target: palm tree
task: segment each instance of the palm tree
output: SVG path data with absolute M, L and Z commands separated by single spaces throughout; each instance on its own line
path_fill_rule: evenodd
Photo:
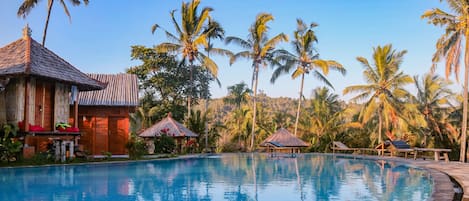
M 244 82 L 241 82 L 241 83 L 231 86 L 228 87 L 228 91 L 229 95 L 223 99 L 224 102 L 228 104 L 232 104 L 236 106 L 235 112 L 235 116 L 237 120 L 237 125 L 240 125 L 240 120 L 239 116 L 245 117 L 244 116 L 246 115 L 241 115 L 239 114 L 244 114 L 247 112 L 245 111 L 241 111 L 241 104 L 245 103 L 248 101 L 251 91 Z M 238 135 L 238 145 L 240 145 L 240 139 L 241 135 Z
M 457 139 L 457 133 L 455 128 L 449 123 L 449 114 L 453 111 L 455 111 L 453 106 L 451 104 L 455 94 L 449 89 L 450 82 L 445 80 L 439 76 L 428 73 L 420 80 L 417 75 L 414 78 L 417 94 L 414 101 L 418 104 L 418 108 L 428 125 L 428 129 L 426 133 L 435 136 L 439 140 L 434 143 L 439 145 L 447 139 Z M 426 142 L 426 135 L 424 135 L 424 142 Z
M 24 0 L 17 12 L 17 16 L 25 18 L 30 12 L 38 3 L 41 0 Z M 48 0 L 47 15 L 44 30 L 43 32 L 42 45 L 45 46 L 45 42 L 47 33 L 48 26 L 51 13 L 53 6 L 55 0 Z M 71 16 L 64 0 L 59 0 L 64 10 L 64 11 L 69 18 L 70 22 L 71 20 Z M 77 6 L 81 4 L 83 2 L 80 0 L 69 0 L 69 1 L 73 6 Z M 83 0 L 84 5 L 88 5 L 89 1 L 90 0 Z
M 219 23 L 210 18 L 209 17 L 208 22 L 208 23 L 203 33 L 207 35 L 207 47 L 206 45 L 205 50 L 207 53 L 207 57 L 210 58 L 210 53 L 213 49 L 213 51 L 222 52 L 229 52 L 230 56 L 231 55 L 233 54 L 227 50 L 218 48 L 215 48 L 212 39 L 216 39 L 223 40 L 225 31 Z M 206 114 L 208 110 L 209 98 L 210 100 L 209 88 L 206 89 L 208 90 L 204 92 L 205 105 L 205 109 L 204 110 Z M 209 132 L 208 123 L 208 118 L 206 118 L 205 127 L 205 139 L 206 151 L 208 148 L 208 136 Z M 221 84 L 219 80 L 215 77 L 214 79 L 216 80 L 219 86 L 221 86 Z
M 200 51 L 199 50 L 199 46 L 208 47 L 208 43 L 209 33 L 204 33 L 204 27 L 210 17 L 210 12 L 214 10 L 209 7 L 204 7 L 199 15 L 198 8 L 201 0 L 193 0 L 187 3 L 182 3 L 181 10 L 181 20 L 178 24 L 175 15 L 176 10 L 171 11 L 170 14 L 172 22 L 176 30 L 176 35 L 164 30 L 165 33 L 169 40 L 174 41 L 174 43 L 169 42 L 165 42 L 158 45 L 155 48 L 157 52 L 166 53 L 177 53 L 182 54 L 182 63 L 189 62 L 190 66 L 190 81 L 193 82 L 193 72 L 194 62 L 197 61 L 201 63 L 203 67 L 207 69 L 211 73 L 213 77 L 217 78 L 218 66 L 214 61 Z M 193 93 L 193 89 L 191 87 L 187 101 L 187 118 L 190 117 L 192 93 Z M 223 51 L 218 51 L 214 48 L 210 51 L 223 55 L 229 55 L 229 52 Z M 152 33 L 154 33 L 160 26 L 156 23 L 152 28 Z
M 236 109 L 240 109 L 241 108 L 241 104 L 245 103 L 248 101 L 251 91 L 244 82 L 243 82 L 227 87 L 229 95 L 223 99 L 224 102 L 228 104 L 232 104 L 236 106 Z
M 329 89 L 325 87 L 321 87 L 313 90 L 313 95 L 310 101 L 310 105 L 305 108 L 303 115 L 306 116 L 299 126 L 303 130 L 308 132 L 301 138 L 309 140 L 316 151 L 324 151 L 328 149 L 331 142 L 335 140 L 337 135 L 344 132 L 346 129 L 360 127 L 356 122 L 346 121 L 346 117 L 351 115 L 353 110 L 350 108 L 345 108 L 343 103 L 341 103 L 337 94 L 330 93 Z
M 464 162 L 467 156 L 466 149 L 467 122 L 468 92 L 469 66 L 469 23 L 468 25 L 469 17 L 469 2 L 466 0 L 446 0 L 450 8 L 455 14 L 450 14 L 438 8 L 426 11 L 421 17 L 429 19 L 429 23 L 440 26 L 445 27 L 445 32 L 438 40 L 436 44 L 436 51 L 432 59 L 433 62 L 432 69 L 434 69 L 441 58 L 446 58 L 446 77 L 447 79 L 452 72 L 456 75 L 456 80 L 459 81 L 460 61 L 461 53 L 464 47 L 464 60 L 465 68 L 464 72 L 463 97 L 463 113 L 461 126 L 460 151 L 460 161 Z M 466 43 L 463 45 L 463 40 Z
M 378 142 L 382 144 L 382 132 L 384 125 L 389 132 L 391 126 L 390 123 L 396 122 L 398 118 L 403 116 L 404 104 L 403 99 L 410 97 L 409 93 L 404 89 L 404 85 L 412 83 L 414 79 L 400 71 L 399 67 L 402 62 L 405 51 L 395 52 L 397 51 L 392 49 L 392 45 L 385 45 L 384 47 L 378 46 L 377 48 L 373 48 L 374 52 L 372 56 L 374 60 L 374 65 L 371 65 L 367 59 L 362 57 L 357 57 L 357 60 L 362 64 L 365 69 L 363 73 L 367 84 L 350 86 L 345 88 L 343 92 L 345 94 L 356 92 L 359 94 L 354 97 L 350 100 L 356 102 L 366 100 L 365 104 L 360 113 L 360 117 L 362 120 L 362 124 L 368 122 L 372 117 L 377 116 L 378 120 Z
M 249 32 L 248 39 L 246 40 L 236 37 L 227 37 L 225 40 L 227 44 L 232 43 L 237 44 L 247 50 L 239 52 L 232 56 L 230 60 L 230 64 L 234 63 L 237 59 L 244 58 L 251 59 L 252 61 L 253 72 L 251 86 L 253 93 L 253 120 L 251 132 L 251 142 L 250 149 L 252 150 L 254 146 L 255 135 L 255 131 L 257 107 L 257 97 L 258 75 L 261 66 L 266 66 L 270 63 L 275 63 L 273 58 L 275 50 L 275 46 L 279 43 L 283 41 L 288 41 L 288 38 L 285 34 L 281 33 L 271 38 L 268 38 L 267 33 L 269 29 L 268 22 L 274 19 L 271 14 L 261 13 L 257 15 L 255 22 L 251 25 Z
M 296 68 L 292 75 L 292 79 L 295 79 L 301 75 L 301 80 L 299 96 L 295 124 L 294 134 L 297 135 L 297 131 L 301 105 L 301 101 L 303 97 L 303 91 L 305 74 L 313 73 L 315 77 L 327 85 L 333 88 L 332 84 L 325 77 L 328 73 L 330 69 L 336 70 L 345 75 L 346 69 L 339 63 L 332 60 L 325 60 L 319 59 L 319 55 L 315 51 L 313 44 L 318 41 L 313 29 L 318 24 L 311 23 L 309 27 L 300 19 L 297 19 L 297 29 L 294 33 L 295 40 L 292 43 L 295 54 L 285 51 L 283 53 L 280 57 L 288 62 L 286 65 L 282 65 L 277 68 L 272 75 L 271 82 L 274 83 L 279 76 L 284 73 L 289 73 L 292 68 L 296 67 Z

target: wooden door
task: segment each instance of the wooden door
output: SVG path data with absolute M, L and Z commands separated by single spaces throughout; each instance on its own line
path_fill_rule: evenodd
M 129 137 L 128 132 L 128 119 L 123 117 L 109 117 L 109 126 L 108 128 L 109 134 L 108 138 L 109 142 L 109 151 L 113 154 L 125 154 L 126 152 L 125 145 L 127 142 Z
M 94 154 L 104 154 L 104 153 L 109 151 L 108 146 L 109 148 L 109 143 L 108 135 L 109 131 L 108 118 L 104 116 L 98 116 L 96 117 L 95 118 L 95 128 L 94 149 Z
M 50 131 L 54 130 L 53 113 L 54 115 L 54 93 L 55 91 L 53 83 L 40 80 L 36 80 L 35 105 L 35 120 L 30 124 L 37 125 L 43 127 L 46 131 Z

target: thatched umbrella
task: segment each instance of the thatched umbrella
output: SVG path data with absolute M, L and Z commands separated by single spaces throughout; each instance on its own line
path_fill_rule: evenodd
M 285 150 L 290 150 L 292 154 L 293 153 L 299 153 L 301 147 L 307 147 L 310 145 L 295 136 L 287 130 L 283 128 L 280 128 L 273 134 L 263 141 L 260 145 L 262 147 L 266 147 L 269 151 L 280 150 L 280 151 Z

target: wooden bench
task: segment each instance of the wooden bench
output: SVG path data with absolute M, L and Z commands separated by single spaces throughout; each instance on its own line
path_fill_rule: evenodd
M 444 162 L 449 162 L 449 160 L 448 153 L 451 152 L 451 149 L 432 148 L 414 148 L 415 153 L 414 154 L 414 160 L 416 159 L 419 152 L 433 152 L 434 154 L 434 160 L 437 161 L 438 161 L 443 158 L 446 161 Z M 440 155 L 443 154 L 443 156 Z

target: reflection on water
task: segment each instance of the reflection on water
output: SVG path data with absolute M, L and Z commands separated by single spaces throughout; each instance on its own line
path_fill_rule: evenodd
M 194 200 L 198 201 L 223 200 L 235 201 L 262 200 L 356 200 L 364 201 L 371 200 L 425 200 L 430 197 L 432 189 L 431 177 L 424 171 L 408 167 L 397 163 L 382 161 L 346 159 L 328 156 L 309 154 L 301 155 L 297 158 L 271 158 L 266 155 L 248 154 L 228 154 L 221 157 L 168 160 L 112 164 L 65 166 L 33 168 L 10 168 L 0 169 L 0 200 L 5 201 L 33 200 L 42 201 L 83 201 L 108 200 L 165 201 Z

